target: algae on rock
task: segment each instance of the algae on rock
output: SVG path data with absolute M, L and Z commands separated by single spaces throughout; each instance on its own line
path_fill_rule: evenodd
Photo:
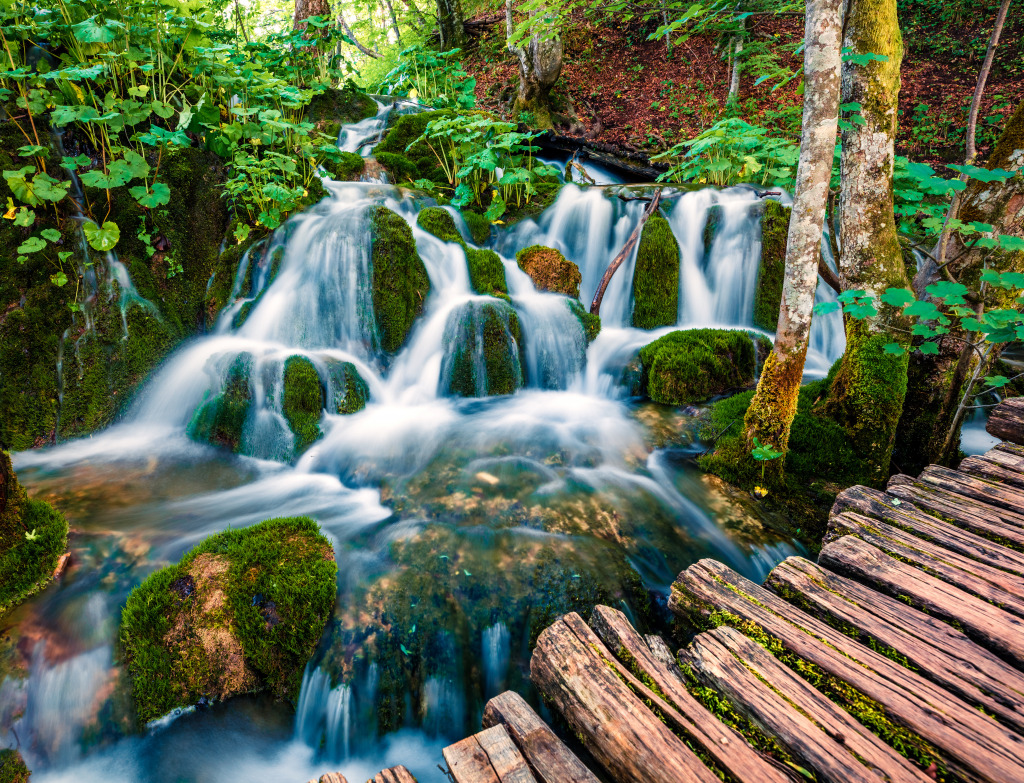
M 522 339 L 518 317 L 511 305 L 503 301 L 474 299 L 452 312 L 445 329 L 445 354 L 442 362 L 440 390 L 442 394 L 469 397 L 479 397 L 510 394 L 523 385 Z
M 774 332 L 777 328 L 783 287 L 789 220 L 791 208 L 782 206 L 777 200 L 765 199 L 761 221 L 761 255 L 755 292 L 753 323 L 756 327 Z
M 745 332 L 719 329 L 696 329 L 672 332 L 641 348 L 639 354 L 642 370 L 642 389 L 651 400 L 662 404 L 680 405 L 701 402 L 730 390 L 748 386 L 754 382 L 755 359 L 753 342 Z
M 241 453 L 244 427 L 252 404 L 252 394 L 250 378 L 253 368 L 253 356 L 248 353 L 241 353 L 230 363 L 222 391 L 203 403 L 195 413 L 187 429 L 189 438 L 227 448 L 236 453 Z
M 400 216 L 383 206 L 371 207 L 372 281 L 374 313 L 383 350 L 392 354 L 402 347 L 415 320 L 421 314 L 430 289 L 430 281 L 424 264 L 417 252 L 411 228 Z
M 417 225 L 425 231 L 446 242 L 454 242 L 465 246 L 463 239 L 457 228 L 453 218 L 449 212 L 442 207 L 426 207 L 417 214 Z
M 601 319 L 599 315 L 588 312 L 578 300 L 572 299 L 568 301 L 569 307 L 574 316 L 579 320 L 584 332 L 586 339 L 588 345 L 596 339 L 601 330 Z
M 364 409 L 369 399 L 369 387 L 356 368 L 352 363 L 329 360 L 327 366 L 331 387 L 329 400 L 331 407 L 336 413 L 344 415 L 355 413 Z
M 566 259 L 558 250 L 540 245 L 533 245 L 517 252 L 516 259 L 518 265 L 533 281 L 537 290 L 563 294 L 578 299 L 580 291 L 581 275 L 576 264 Z
M 639 243 L 633 277 L 634 304 L 632 315 L 632 326 L 644 329 L 653 329 L 658 327 L 674 325 L 678 318 L 679 280 L 679 246 L 668 221 L 659 215 L 654 215 L 644 224 Z
M 287 359 L 284 365 L 283 413 L 295 437 L 295 455 L 300 454 L 323 435 L 319 423 L 325 406 L 324 391 L 317 369 L 309 359 L 303 356 L 292 356 Z
M 221 700 L 244 693 L 266 691 L 280 698 L 297 698 L 305 664 L 314 651 L 332 611 L 336 595 L 336 568 L 333 549 L 313 520 L 302 517 L 269 520 L 245 529 L 232 529 L 210 537 L 188 552 L 179 563 L 155 572 L 131 593 L 122 612 L 120 635 L 124 661 L 132 680 L 136 713 L 141 723 L 152 721 L 174 709 L 194 704 L 201 698 Z

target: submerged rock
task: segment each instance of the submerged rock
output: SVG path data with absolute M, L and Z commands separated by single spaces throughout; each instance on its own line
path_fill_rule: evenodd
M 599 315 L 593 314 L 587 311 L 579 301 L 575 300 L 569 300 L 568 304 L 570 309 L 582 325 L 588 346 L 597 337 L 601 330 L 601 320 Z
M 195 440 L 227 448 L 236 453 L 241 453 L 243 430 L 253 401 L 250 377 L 253 367 L 253 356 L 248 353 L 241 353 L 233 360 L 228 370 L 222 392 L 209 399 L 196 411 L 187 429 L 188 436 Z
M 6 451 L 0 451 L 0 616 L 26 598 L 42 589 L 54 576 L 62 555 L 67 547 L 68 524 L 64 516 L 46 502 L 28 499 L 13 469 L 9 455 Z
M 576 264 L 566 259 L 558 250 L 540 245 L 534 245 L 519 251 L 516 256 L 517 264 L 533 281 L 537 290 L 563 294 L 578 299 L 581 274 Z
M 292 356 L 287 359 L 284 366 L 284 386 L 282 406 L 284 415 L 295 437 L 295 455 L 300 454 L 323 435 L 319 424 L 325 405 L 325 394 L 317 369 L 309 359 L 303 356 Z
M 269 520 L 245 529 L 229 530 L 210 537 L 188 552 L 179 563 L 152 574 L 130 594 L 122 614 L 120 634 L 124 660 L 131 677 L 137 717 L 147 723 L 177 708 L 194 704 L 201 699 L 221 700 L 244 693 L 267 691 L 281 698 L 297 697 L 303 669 L 316 646 L 333 609 L 336 592 L 336 568 L 332 547 L 313 520 L 301 517 Z
M 771 199 L 762 200 L 763 214 L 761 220 L 761 251 L 754 305 L 753 322 L 755 326 L 773 332 L 777 329 L 784 279 L 789 219 L 792 210 Z
M 675 325 L 678 315 L 679 279 L 679 265 L 680 253 L 678 243 L 667 220 L 656 214 L 647 221 L 641 234 L 633 277 L 634 303 L 632 315 L 632 326 L 644 329 Z
M 383 350 L 393 354 L 403 345 L 416 318 L 421 314 L 431 286 L 424 263 L 417 252 L 411 229 L 407 222 L 391 210 L 380 206 L 371 208 L 371 231 L 373 275 L 372 290 L 375 317 Z
M 696 329 L 672 332 L 640 349 L 639 356 L 642 370 L 641 391 L 653 401 L 665 404 L 680 405 L 705 401 L 730 390 L 744 387 L 754 382 L 755 361 L 754 348 L 751 338 L 745 332 L 717 329 Z
M 479 397 L 510 394 L 524 385 L 521 354 L 522 339 L 519 321 L 514 309 L 507 302 L 491 300 L 472 300 L 452 312 L 445 329 L 445 355 L 442 362 L 441 394 L 469 397 Z
M 369 389 L 367 384 L 353 364 L 349 362 L 332 361 L 327 362 L 331 388 L 329 401 L 332 410 L 339 414 L 352 414 L 364 409 L 369 398 Z

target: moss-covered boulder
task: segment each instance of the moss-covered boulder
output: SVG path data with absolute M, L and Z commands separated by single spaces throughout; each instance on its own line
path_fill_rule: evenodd
M 188 435 L 195 440 L 227 448 L 236 453 L 241 453 L 243 431 L 252 403 L 252 391 L 250 378 L 253 367 L 253 356 L 247 352 L 239 355 L 229 365 L 222 391 L 203 403 L 194 415 L 187 429 Z
M 442 207 L 426 207 L 417 214 L 417 225 L 424 230 L 445 242 L 454 242 L 465 245 L 463 240 L 450 213 Z
M 31 774 L 22 757 L 19 751 L 10 748 L 0 750 L 0 783 L 28 783 Z
M 205 539 L 174 565 L 153 573 L 129 595 L 122 617 L 120 632 L 124 661 L 131 676 L 137 716 L 144 723 L 175 709 L 196 703 L 201 697 L 218 701 L 244 693 L 267 691 L 281 698 L 297 698 L 304 666 L 316 647 L 334 605 L 336 593 L 336 566 L 332 547 L 313 520 L 301 517 L 269 520 L 245 529 L 232 529 Z
M 679 274 L 679 246 L 667 220 L 656 214 L 647 221 L 641 234 L 633 276 L 634 304 L 632 315 L 632 326 L 644 329 L 675 325 L 678 314 Z
M 18 481 L 7 452 L 0 450 L 0 615 L 39 590 L 50 581 L 67 546 L 68 523 L 63 516 L 46 502 L 28 499 L 24 489 Z
M 356 368 L 351 362 L 328 361 L 327 365 L 330 382 L 330 409 L 339 414 L 352 414 L 364 409 L 369 398 L 369 387 Z
M 461 213 L 466 223 L 473 241 L 478 245 L 484 244 L 490 239 L 492 228 L 490 221 L 482 215 L 476 212 L 469 210 L 465 210 Z
M 335 181 L 358 181 L 365 170 L 365 160 L 361 155 L 351 152 L 339 151 L 337 160 L 328 159 L 324 161 L 323 166 Z
M 581 274 L 576 264 L 566 259 L 558 250 L 540 245 L 534 245 L 519 251 L 516 256 L 517 264 L 533 281 L 538 290 L 562 294 L 575 298 L 579 298 L 579 289 L 581 281 Z
M 510 394 L 523 385 L 524 377 L 521 351 L 522 341 L 519 321 L 514 309 L 506 302 L 494 300 L 473 300 L 453 311 L 446 326 L 445 337 L 445 354 L 441 365 L 441 394 L 469 397 L 479 397 Z
M 323 435 L 319 425 L 322 413 L 325 408 L 325 395 L 318 371 L 311 361 L 303 356 L 292 356 L 287 359 L 284 366 L 283 396 L 282 405 L 284 415 L 295 437 L 295 453 L 300 454 Z
M 504 264 L 496 252 L 486 249 L 468 248 L 466 253 L 471 286 L 474 291 L 479 294 L 484 294 L 506 298 L 508 293 Z
M 710 251 L 723 218 L 723 207 L 719 204 L 714 204 L 707 209 L 706 220 L 702 234 L 703 248 L 705 255 Z
M 421 314 L 430 289 L 430 281 L 424 264 L 417 252 L 411 228 L 403 218 L 385 207 L 371 207 L 372 287 L 374 311 L 382 348 L 389 353 L 394 353 L 403 345 L 416 318 Z
M 452 111 L 428 111 L 412 114 L 400 115 L 381 142 L 374 148 L 374 156 L 380 164 L 386 168 L 395 182 L 412 181 L 419 179 L 426 179 L 435 182 L 446 183 L 448 179 L 436 156 L 425 143 L 413 144 L 423 134 L 428 123 L 435 119 L 452 115 Z
M 378 110 L 377 104 L 363 92 L 349 84 L 340 89 L 327 88 L 321 93 L 313 97 L 306 109 L 305 116 L 306 120 L 315 124 L 317 130 L 336 139 L 343 125 L 353 123 L 374 116 Z
M 730 390 L 744 387 L 754 382 L 755 358 L 753 342 L 745 332 L 714 329 L 697 329 L 672 332 L 641 348 L 639 354 L 642 370 L 642 387 L 645 394 L 653 401 L 665 404 L 680 405 L 701 402 Z
M 578 300 L 569 300 L 568 305 L 572 312 L 580 322 L 583 328 L 588 346 L 597 337 L 601 330 L 601 320 L 599 315 L 588 312 Z
M 766 199 L 763 203 L 763 214 L 761 220 L 761 244 L 762 248 L 755 294 L 753 321 L 755 326 L 773 332 L 777 330 L 784 278 L 788 228 L 791 208 L 783 207 L 778 201 Z

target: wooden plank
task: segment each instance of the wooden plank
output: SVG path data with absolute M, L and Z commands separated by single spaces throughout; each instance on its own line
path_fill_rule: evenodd
M 991 451 L 1002 451 L 1024 458 L 1024 446 L 1010 442 L 1004 442 L 996 445 Z
M 936 487 L 993 506 L 1013 512 L 1016 518 L 1020 517 L 1020 527 L 1024 527 L 1024 491 L 1005 484 L 981 478 L 937 465 L 928 465 L 919 476 L 919 480 Z
M 1024 779 L 1024 738 L 971 707 L 951 693 L 841 633 L 714 560 L 704 559 L 682 572 L 673 585 L 668 606 L 677 614 L 703 623 L 713 615 L 727 621 L 726 612 L 752 630 L 756 627 L 775 639 L 787 652 L 819 667 L 827 675 L 850 684 L 854 689 L 876 702 L 890 720 L 922 738 L 935 752 L 940 763 L 966 780 L 999 783 Z
M 765 585 L 802 609 L 845 633 L 856 632 L 859 640 L 876 648 L 888 649 L 901 656 L 923 676 L 937 683 L 974 706 L 985 709 L 1018 733 L 1024 733 L 1024 676 L 951 626 L 859 583 L 830 572 L 801 557 L 790 557 L 772 571 Z
M 404 765 L 400 765 L 384 770 L 376 775 L 372 781 L 366 783 L 417 783 L 417 779 L 408 770 Z
M 654 693 L 677 711 L 688 724 L 687 732 L 692 742 L 714 760 L 718 766 L 740 781 L 775 781 L 779 783 L 788 783 L 789 777 L 767 762 L 747 744 L 741 735 L 720 721 L 689 694 L 679 673 L 678 665 L 673 661 L 670 668 L 655 656 L 621 611 L 605 606 L 597 606 L 593 611 L 590 624 L 609 650 L 641 681 L 646 677 L 658 687 Z
M 488 728 L 499 725 L 504 726 L 513 742 L 519 750 L 539 783 L 599 783 L 595 775 L 569 750 L 520 695 L 512 691 L 507 691 L 491 699 L 485 707 L 483 715 L 483 727 Z
M 486 754 L 501 783 L 536 783 L 536 779 L 530 771 L 526 762 L 512 741 L 503 725 L 497 725 L 476 734 L 477 742 Z
M 774 738 L 799 762 L 817 774 L 817 780 L 835 783 L 875 783 L 879 781 L 924 783 L 931 780 L 920 769 L 898 754 L 854 719 L 755 642 L 735 629 L 722 627 L 696 636 L 685 654 L 699 680 L 725 695 L 734 708 Z
M 906 600 L 928 614 L 961 628 L 968 637 L 1020 668 L 1024 668 L 1024 620 L 1006 612 L 996 606 L 886 555 L 883 551 L 854 536 L 846 536 L 822 547 L 818 562 L 822 567 L 865 583 L 895 598 Z
M 890 477 L 887 488 L 887 494 L 904 502 L 910 502 L 922 509 L 958 526 L 1001 544 L 1024 551 L 1024 516 L 946 491 L 904 475 Z
M 850 511 L 885 522 L 946 549 L 1020 576 L 1024 576 L 1024 554 L 1000 545 L 969 531 L 943 521 L 925 512 L 912 503 L 895 498 L 873 489 L 861 486 L 853 486 L 840 493 L 833 507 L 832 514 Z
M 1024 617 L 1024 580 L 1015 575 L 970 559 L 918 538 L 899 529 L 851 512 L 831 515 L 825 540 L 826 544 L 847 535 L 854 535 L 904 563 L 910 563 L 933 576 L 994 604 L 1020 617 Z
M 455 783 L 501 783 L 486 754 L 474 735 L 446 747 L 442 751 L 443 757 L 448 766 L 449 773 Z
M 1019 488 L 1024 488 L 1024 461 L 1017 455 L 998 449 L 994 449 L 985 454 L 966 457 L 957 468 L 962 472 L 984 479 L 998 481 Z
M 986 430 L 995 437 L 1018 444 L 1024 444 L 1024 399 L 1012 398 L 1003 401 L 991 410 L 986 425 Z
M 612 778 L 620 783 L 689 783 L 693 781 L 716 783 L 719 779 L 653 712 L 646 707 L 610 664 L 614 658 L 578 615 L 572 613 L 561 618 L 540 634 L 531 659 L 531 680 L 555 706 L 592 755 L 607 771 Z M 578 634 L 589 635 L 588 644 Z

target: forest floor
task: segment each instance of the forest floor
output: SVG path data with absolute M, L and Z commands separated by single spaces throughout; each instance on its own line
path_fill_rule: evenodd
M 557 108 L 574 107 L 586 138 L 652 154 L 694 137 L 725 115 L 731 66 L 715 37 L 696 35 L 668 52 L 664 40 L 647 40 L 654 27 L 637 21 L 610 28 L 579 20 L 563 38 L 564 67 L 553 94 Z M 962 162 L 966 119 L 992 22 L 984 9 L 972 23 L 944 24 L 921 8 L 923 0 L 907 3 L 901 20 L 905 41 L 897 153 L 932 164 Z M 479 16 L 493 25 L 480 25 L 462 65 L 477 80 L 476 93 L 479 107 L 505 114 L 518 82 L 518 61 L 505 50 L 504 16 Z M 994 142 L 1007 108 L 1024 98 L 1024 14 L 1008 20 L 984 97 L 979 119 L 978 146 L 983 156 Z M 775 90 L 773 79 L 755 87 L 753 77 L 745 75 L 741 81 L 738 117 L 783 136 L 797 137 L 800 120 L 798 78 Z M 796 69 L 801 57 L 791 54 L 802 33 L 802 19 L 791 17 L 758 17 L 751 26 L 753 42 L 762 56 L 772 53 L 779 64 Z

